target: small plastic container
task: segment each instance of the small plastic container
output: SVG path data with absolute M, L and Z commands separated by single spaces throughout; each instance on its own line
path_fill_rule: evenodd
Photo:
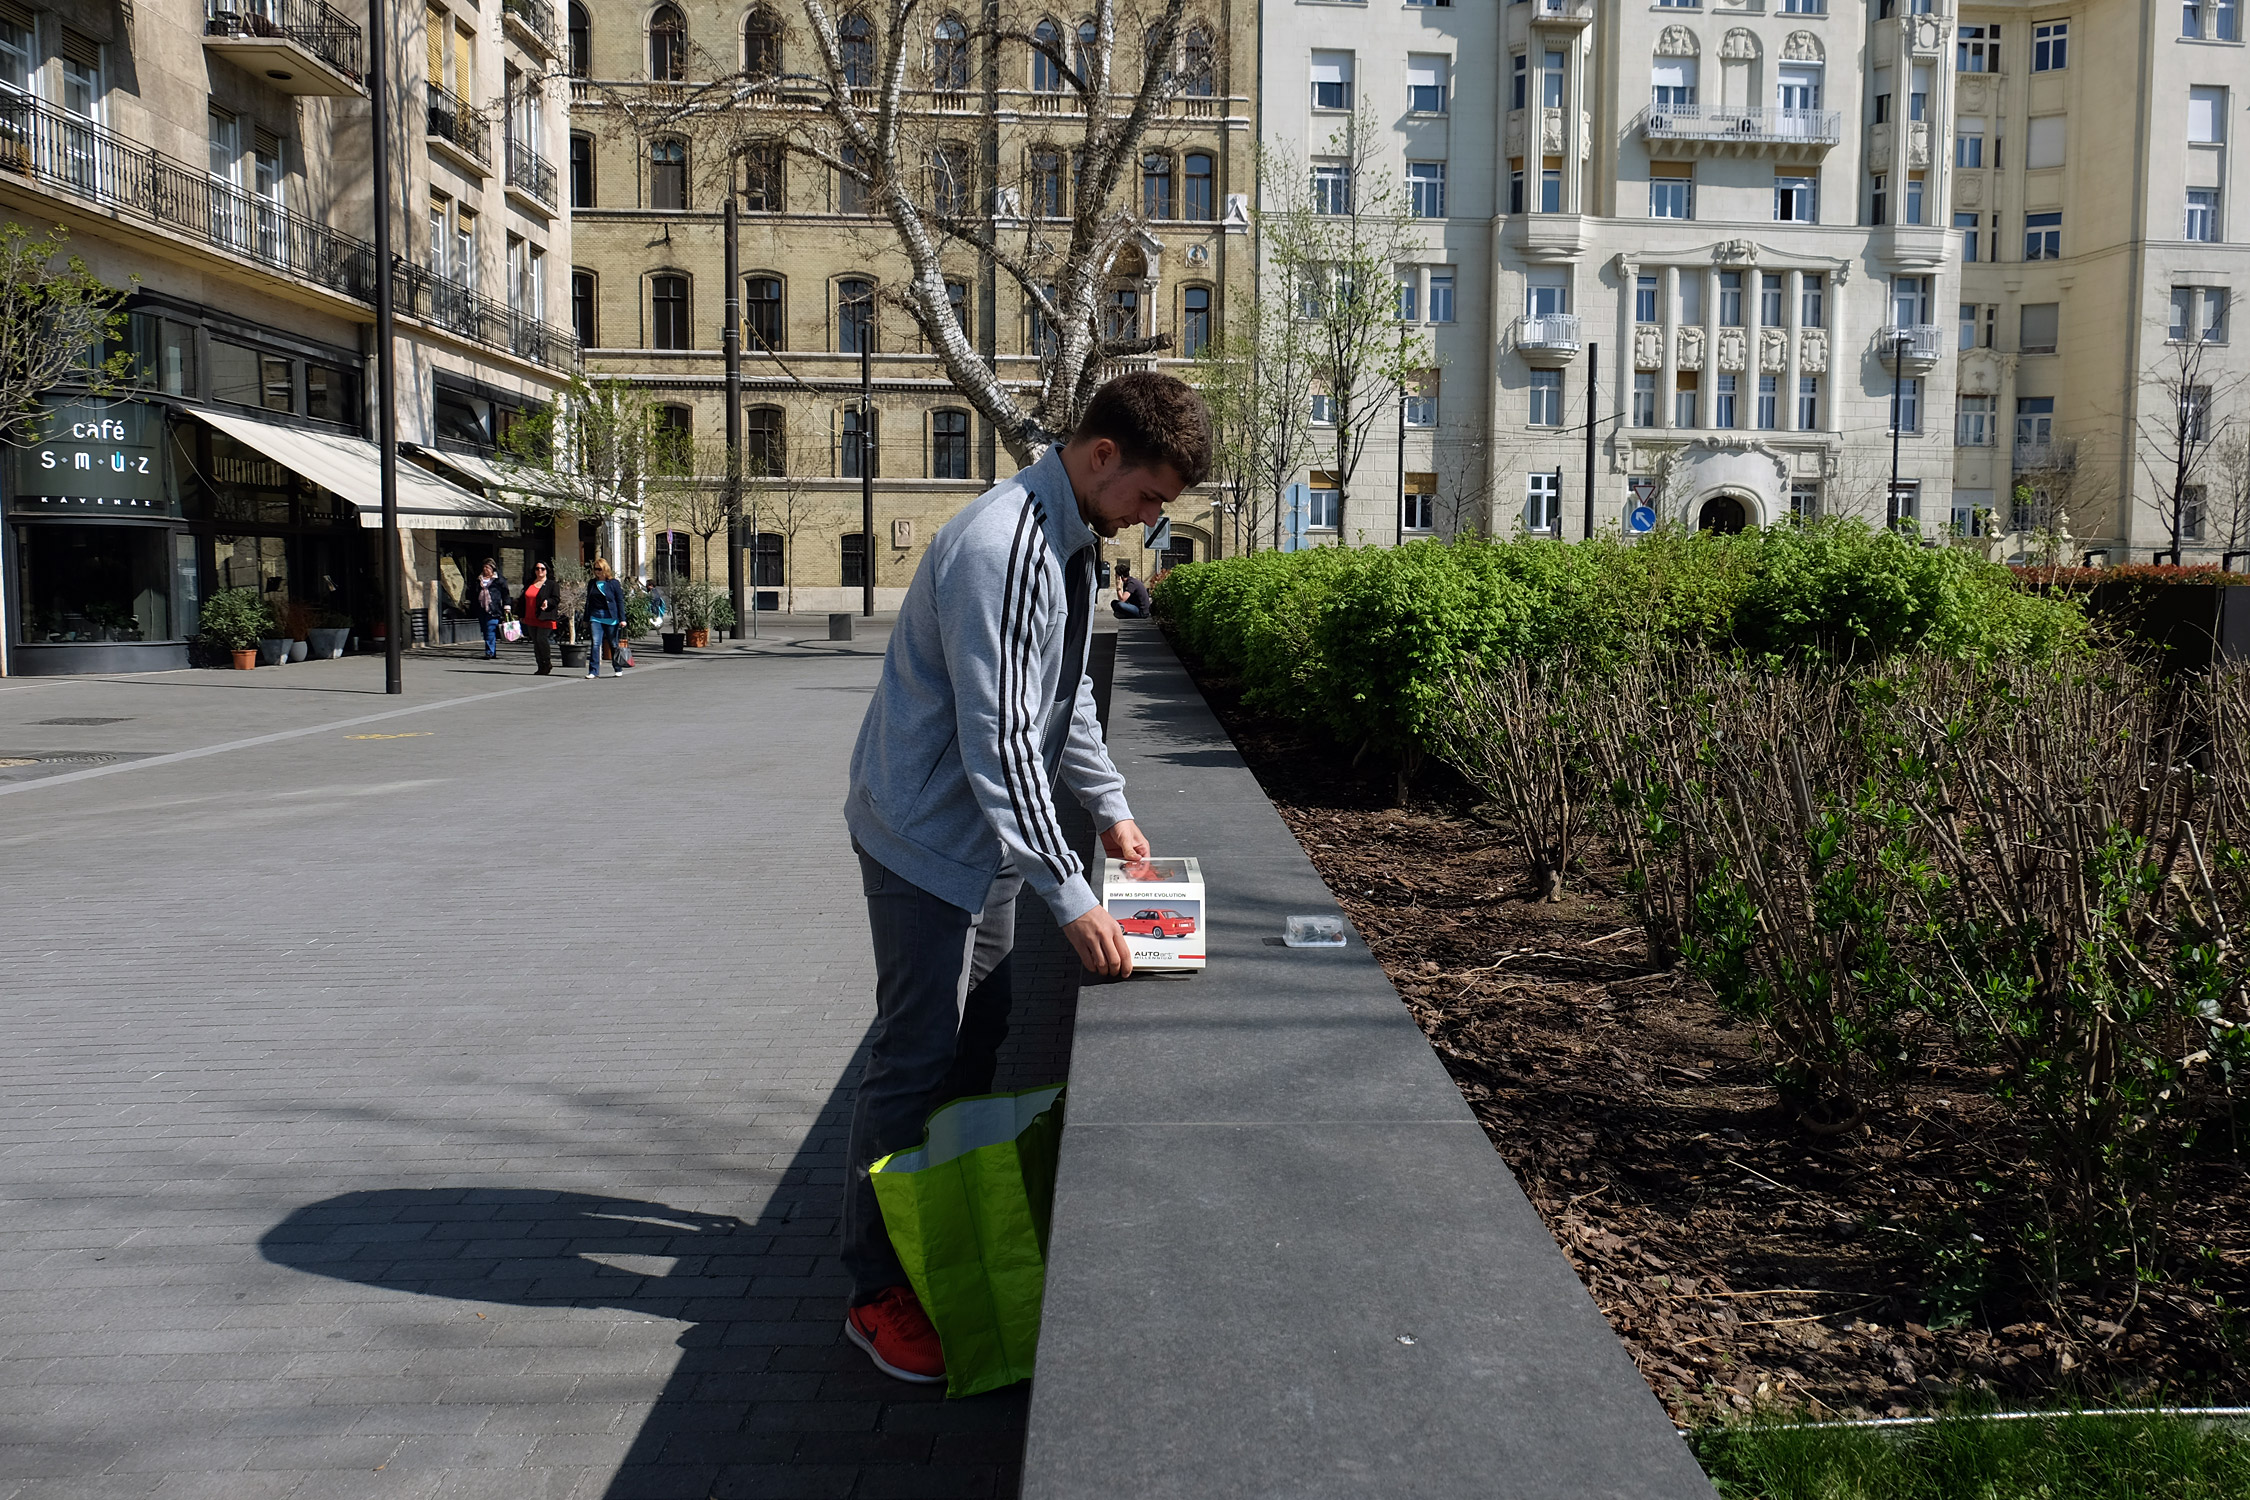
M 1306 915 L 1292 915 L 1285 918 L 1284 944 L 1292 948 L 1323 947 L 1341 947 L 1345 945 L 1344 922 L 1342 916 Z

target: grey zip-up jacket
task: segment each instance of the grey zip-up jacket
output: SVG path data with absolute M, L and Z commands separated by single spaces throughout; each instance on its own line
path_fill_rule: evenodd
M 1056 446 L 1029 468 L 983 494 L 937 532 L 919 565 L 886 652 L 883 673 L 854 748 L 845 820 L 856 842 L 878 863 L 953 905 L 978 912 L 1004 861 L 1014 867 L 1064 924 L 1098 906 L 1082 864 L 1063 837 L 1053 796 L 1059 778 L 1103 829 L 1131 816 L 1120 777 L 1103 743 L 1085 667 L 1099 540 L 1082 518 Z

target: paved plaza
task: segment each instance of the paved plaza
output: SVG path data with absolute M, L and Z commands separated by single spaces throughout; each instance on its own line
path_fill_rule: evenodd
M 623 679 L 531 678 L 528 660 L 410 659 L 406 698 L 383 696 L 381 661 L 1 684 L 0 845 L 9 877 L 0 935 L 0 1500 L 74 1496 L 265 1497 L 1012 1496 L 1023 1442 L 1024 1388 L 952 1404 L 880 1376 L 842 1339 L 833 1218 L 851 1076 L 871 1011 L 863 909 L 840 814 L 850 742 L 878 672 L 882 638 L 848 644 L 791 632 L 685 659 L 653 656 Z M 1061 1078 L 1072 989 L 1042 914 L 1026 904 L 1030 1004 L 1001 1086 Z

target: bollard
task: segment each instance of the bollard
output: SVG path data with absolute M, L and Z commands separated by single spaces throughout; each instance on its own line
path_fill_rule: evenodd
M 828 639 L 832 641 L 849 641 L 853 639 L 853 616 L 847 612 L 831 612 L 828 616 Z

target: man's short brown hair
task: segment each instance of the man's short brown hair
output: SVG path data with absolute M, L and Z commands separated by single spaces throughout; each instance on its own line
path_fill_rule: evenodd
M 1190 488 L 1203 482 L 1210 471 L 1212 439 L 1210 417 L 1202 399 L 1192 387 L 1171 375 L 1141 370 L 1116 377 L 1100 387 L 1069 440 L 1074 443 L 1106 437 L 1116 444 L 1126 467 L 1170 466 Z

